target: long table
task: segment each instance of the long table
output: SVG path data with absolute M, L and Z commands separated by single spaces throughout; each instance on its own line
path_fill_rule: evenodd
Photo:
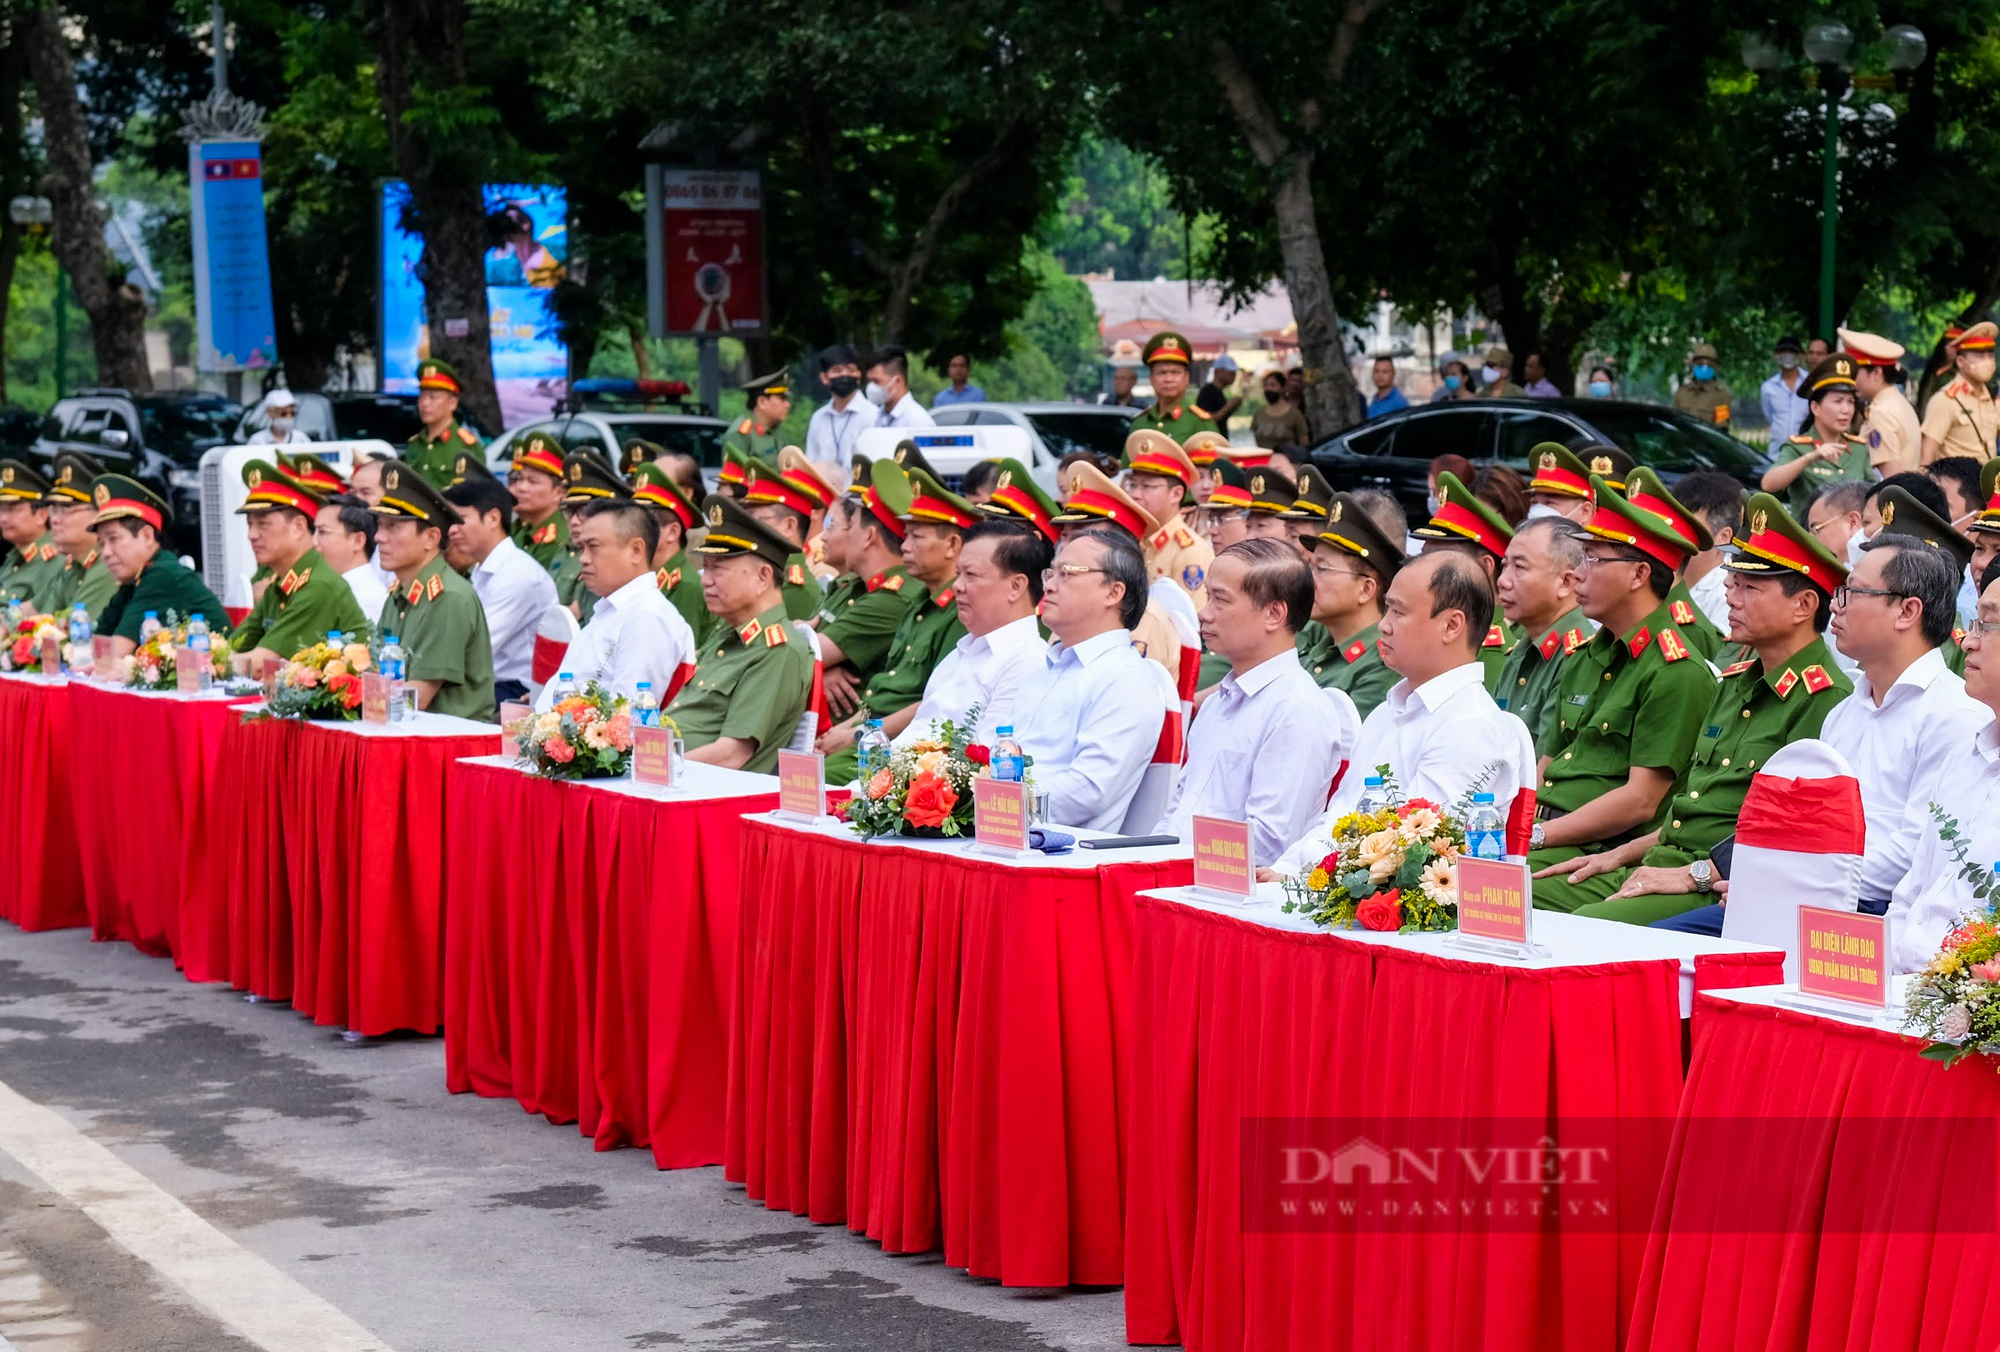
M 772 1208 L 848 1226 L 900 1254 L 943 1249 L 945 1262 L 1010 1285 L 1114 1284 L 1122 1280 L 1127 1069 L 1133 1056 L 1130 926 L 1137 892 L 1186 882 L 1192 869 L 1186 846 L 1002 860 L 974 854 L 967 842 L 889 839 L 862 843 L 844 826 L 751 817 L 744 833 L 741 943 L 730 1043 L 726 1176 Z
M 0 870 L 0 917 L 30 931 L 71 927 L 91 923 L 77 854 L 73 785 L 81 764 L 72 753 L 70 709 L 64 677 L 0 672 L 0 763 L 8 766 L 14 777 L 13 812 L 16 833 L 26 847 L 13 850 L 7 869 Z
M 524 771 L 508 757 L 492 756 L 453 765 L 445 995 L 446 1079 L 451 1091 L 509 1098 L 556 1123 L 575 1123 L 599 1150 L 649 1145 L 661 1169 L 716 1164 L 722 1160 L 728 1000 L 733 989 L 737 951 L 742 814 L 775 806 L 776 778 L 690 763 L 674 790 L 622 780 L 550 781 Z

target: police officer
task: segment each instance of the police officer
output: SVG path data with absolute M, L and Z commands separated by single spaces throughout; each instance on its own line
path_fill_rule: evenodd
M 516 503 L 510 534 L 515 543 L 546 569 L 557 582 L 559 597 L 574 589 L 577 570 L 568 521 L 561 509 L 566 489 L 566 453 L 552 434 L 533 430 L 515 442 L 507 486 Z
M 1143 428 L 1128 435 L 1124 451 L 1127 491 L 1160 525 L 1141 541 L 1150 577 L 1170 579 L 1190 595 L 1197 610 L 1206 604 L 1205 575 L 1215 556 L 1211 546 L 1190 528 L 1181 511 L 1190 502 L 1198 471 L 1187 451 L 1166 433 Z
M 1310 555 L 1315 548 L 1315 541 L 1322 525 L 1326 522 L 1335 493 L 1333 487 L 1317 467 L 1305 463 L 1299 467 L 1296 483 L 1296 495 L 1292 506 L 1279 516 L 1289 524 L 1288 528 L 1301 550 Z
M 885 665 L 891 646 L 911 605 L 924 589 L 912 581 L 901 554 L 907 526 L 876 489 L 871 478 L 851 501 L 845 556 L 858 581 L 854 600 L 827 615 L 820 627 L 826 693 L 830 712 L 837 718 L 845 719 L 857 706 L 865 687 Z
M 1163 330 L 1149 339 L 1142 350 L 1142 361 L 1148 368 L 1155 398 L 1154 404 L 1141 412 L 1129 424 L 1130 430 L 1148 429 L 1163 432 L 1180 443 L 1195 433 L 1213 428 L 1213 418 L 1198 406 L 1188 390 L 1192 348 L 1184 336 L 1171 330 Z
M 1789 437 L 1780 447 L 1780 459 L 1761 477 L 1764 492 L 1784 495 L 1791 515 L 1802 520 L 1811 501 L 1826 485 L 1840 481 L 1868 482 L 1872 477 L 1869 446 L 1862 438 L 1850 435 L 1856 404 L 1856 366 L 1852 358 L 1841 352 L 1824 359 L 1807 377 L 1805 392 L 1809 403 L 1811 426 Z
M 52 484 L 44 502 L 48 505 L 52 540 L 63 555 L 63 568 L 51 590 L 50 614 L 65 615 L 77 604 L 83 604 L 94 626 L 98 626 L 103 609 L 119 585 L 109 570 L 90 524 L 95 514 L 89 484 L 104 472 L 101 464 L 86 454 L 64 450 L 55 455 Z
M 418 413 L 422 428 L 406 444 L 403 459 L 436 486 L 442 486 L 449 478 L 453 456 L 461 450 L 480 450 L 484 444 L 477 435 L 456 420 L 462 390 L 454 367 L 440 359 L 431 358 L 418 363 Z
M 750 410 L 725 437 L 724 445 L 752 459 L 773 456 L 779 448 L 778 432 L 791 413 L 788 372 L 781 370 L 751 380 L 741 387 L 747 398 Z
M 462 452 L 454 456 L 446 488 L 454 487 L 469 481 L 497 481 L 485 463 L 483 455 L 475 452 Z
M 1965 456 L 1983 462 L 1995 455 L 1996 435 L 2000 435 L 2000 413 L 1989 389 L 1995 373 L 1995 343 L 2000 327 L 1987 320 L 1967 328 L 1956 342 L 1956 376 L 1933 395 L 1925 408 L 1922 426 L 1922 460 L 1926 465 L 1947 454 Z
M 648 456 L 635 462 L 632 497 L 651 510 L 660 527 L 660 542 L 653 561 L 659 587 L 697 636 L 706 633 L 712 620 L 702 597 L 699 571 L 687 557 L 687 539 L 701 519 L 695 507 L 664 467 Z
M 585 447 L 569 453 L 564 460 L 564 476 L 560 512 L 566 534 L 574 541 L 576 513 L 593 501 L 631 497 L 631 486 L 599 452 Z M 581 624 L 589 624 L 598 596 L 582 583 L 580 561 L 572 544 L 569 561 L 563 573 L 556 576 L 559 601 L 573 610 Z
M 361 633 L 369 626 L 347 581 L 327 564 L 313 544 L 313 527 L 324 499 L 273 463 L 252 459 L 240 471 L 249 495 L 237 514 L 247 515 L 252 552 L 259 566 L 268 571 L 271 581 L 229 640 L 237 672 L 259 675 L 265 662 L 285 659 L 333 631 Z
M 1061 530 L 1054 520 L 1062 509 L 1039 485 L 1025 465 L 1010 457 L 997 462 L 998 471 L 992 495 L 979 508 L 988 515 L 1021 520 L 1033 526 L 1053 546 L 1059 542 Z
M 1196 479 L 1192 489 L 1196 505 L 1205 504 L 1217 481 L 1215 467 L 1221 455 L 1230 446 L 1225 434 L 1212 430 L 1197 431 L 1180 443 L 1196 468 Z
M 778 753 L 789 746 L 810 698 L 813 659 L 807 646 L 787 620 L 778 584 L 791 546 L 726 494 L 713 494 L 702 503 L 708 534 L 692 551 L 703 555 L 702 586 L 705 607 L 721 621 L 700 648 L 696 671 L 666 711 L 679 728 L 691 760 L 766 774 L 775 768 Z
M 214 636 L 225 636 L 230 627 L 226 610 L 193 569 L 182 567 L 177 557 L 162 545 L 162 535 L 174 519 L 168 503 L 148 486 L 124 475 L 102 474 L 89 487 L 95 512 L 91 521 L 109 570 L 118 585 L 99 618 L 96 631 L 113 637 L 115 656 L 129 656 L 139 644 L 147 612 L 154 612 L 163 625 L 178 626 L 200 613 Z
M 1320 687 L 1346 691 L 1364 720 L 1382 702 L 1399 677 L 1383 663 L 1377 646 L 1386 590 L 1405 557 L 1401 541 L 1392 539 L 1353 498 L 1335 492 L 1309 546 L 1314 595 L 1311 621 L 1299 633 L 1297 647 L 1301 664 Z
M 1499 707 L 1520 716 L 1538 745 L 1553 722 L 1557 687 L 1563 666 L 1594 634 L 1596 626 L 1583 612 L 1575 600 L 1585 556 L 1573 522 L 1544 518 L 1525 522 L 1508 543 L 1496 583 L 1496 595 L 1503 614 L 1523 632 L 1523 640 L 1513 646 L 1502 663 L 1492 695 Z
M 1437 478 L 1439 504 L 1430 520 L 1410 533 L 1424 543 L 1423 550 L 1452 549 L 1474 556 L 1496 582 L 1500 564 L 1513 535 L 1513 528 L 1449 471 L 1442 471 Z M 1496 615 L 1479 650 L 1489 694 L 1497 688 L 1502 664 L 1522 635 L 1504 615 Z
M 1270 466 L 1267 459 L 1262 465 L 1245 469 L 1250 496 L 1245 534 L 1251 538 L 1295 539 L 1292 523 L 1286 518 L 1298 501 L 1298 484 L 1293 478 Z
M 1867 402 L 1860 436 L 1867 445 L 1871 466 L 1884 478 L 1900 472 L 1918 470 L 1921 466 L 1922 435 L 1919 417 L 1897 381 L 1904 352 L 1903 346 L 1879 335 L 1843 329 L 1837 331 L 1844 353 L 1855 362 L 1856 393 Z
M 811 620 L 819 613 L 825 591 L 807 564 L 807 537 L 815 518 L 835 501 L 841 490 L 798 447 L 784 447 L 774 463 L 766 458 L 753 461 L 753 474 L 743 500 L 752 515 L 793 543 L 793 554 L 786 563 L 782 584 L 788 617 L 795 620 Z
M 1674 393 L 1673 404 L 1675 409 L 1715 426 L 1726 427 L 1730 419 L 1729 403 L 1733 396 L 1729 386 L 1720 377 L 1718 352 L 1712 344 L 1704 342 L 1695 345 L 1690 352 L 1690 379 L 1684 381 Z
M 49 509 L 47 496 L 52 484 L 22 462 L 0 459 L 0 534 L 11 547 L 0 565 L 0 592 L 8 601 L 18 601 L 32 609 L 49 612 L 65 562 L 49 531 Z
M 1694 546 L 1695 554 L 1714 548 L 1714 535 L 1705 521 L 1666 489 L 1659 476 L 1646 466 L 1632 469 L 1624 494 L 1629 502 L 1666 520 L 1675 531 Z M 1725 645 L 1725 637 L 1695 603 L 1685 582 L 1683 562 L 1666 597 L 1671 620 L 1704 659 L 1713 660 Z
M 483 607 L 473 585 L 446 564 L 442 551 L 446 532 L 460 517 L 429 480 L 407 465 L 391 461 L 382 468 L 382 498 L 372 509 L 379 521 L 377 539 L 381 564 L 392 576 L 389 598 L 375 624 L 378 635 L 396 635 L 405 653 L 405 679 L 415 686 L 420 710 L 491 722 L 496 712 L 491 644 Z
M 1811 532 L 1792 520 L 1773 496 L 1757 493 L 1747 505 L 1748 535 L 1737 543 L 1729 562 L 1737 637 L 1754 655 L 1723 670 L 1720 685 L 1698 727 L 1693 754 L 1662 816 L 1665 824 L 1614 849 L 1555 867 L 1569 870 L 1567 877 L 1537 877 L 1535 903 L 1599 918 L 1649 924 L 1707 903 L 1718 875 L 1709 854 L 1732 831 L 1753 775 L 1781 746 L 1818 735 L 1826 715 L 1853 690 L 1824 641 L 1833 592 L 1845 581 L 1846 569 Z

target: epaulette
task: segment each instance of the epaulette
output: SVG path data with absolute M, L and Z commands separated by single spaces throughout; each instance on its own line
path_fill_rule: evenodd
M 1741 661 L 1724 668 L 1720 674 L 1724 677 L 1731 677 L 1752 669 L 1756 664 L 1756 658 Z
M 892 575 L 885 579 L 881 584 L 883 588 L 892 592 L 901 592 L 907 580 L 905 575 Z
M 542 545 L 552 543 L 557 540 L 557 526 L 555 521 L 552 519 L 542 527 L 533 532 L 531 536 L 531 544 Z
M 1833 686 L 1833 681 L 1822 665 L 1815 664 L 1804 669 L 1803 674 L 1804 681 L 1809 693 L 1818 693 Z
M 784 645 L 788 641 L 785 633 L 786 625 L 773 625 L 763 631 L 767 647 L 773 648 Z
M 737 430 L 740 434 L 753 435 L 753 424 L 751 420 L 746 418 L 739 426 Z
M 801 586 L 804 582 L 804 571 L 801 565 L 793 564 L 787 567 L 787 581 L 790 586 Z
M 1780 699 L 1786 699 L 1799 682 L 1799 677 L 1795 671 L 1787 669 L 1775 684 L 1773 688 Z
M 1503 628 L 1497 624 L 1490 626 L 1482 647 L 1502 647 L 1505 643 L 1505 636 Z
M 1682 626 L 1692 626 L 1696 621 L 1696 617 L 1693 609 L 1686 601 L 1676 600 L 1670 603 L 1670 614 L 1675 623 Z
M 1792 436 L 1787 439 L 1790 444 L 1805 445 L 1812 445 L 1816 444 L 1816 439 L 1808 434 L 1800 433 Z
M 1690 656 L 1690 652 L 1676 629 L 1668 628 L 1659 632 L 1658 639 L 1663 660 L 1669 663 L 1680 661 Z
M 431 600 L 436 599 L 443 593 L 444 585 L 441 574 L 434 574 L 430 579 L 425 589 L 426 597 Z
M 1588 641 L 1588 636 L 1579 628 L 1573 628 L 1564 635 L 1564 655 L 1571 655 Z
M 460 426 L 457 430 L 458 436 L 463 443 L 469 446 L 477 446 L 477 437 L 467 428 Z

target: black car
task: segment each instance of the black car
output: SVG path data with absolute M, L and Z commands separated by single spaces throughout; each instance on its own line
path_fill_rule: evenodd
M 1372 488 L 1392 493 L 1416 522 L 1427 518 L 1430 461 L 1444 454 L 1460 454 L 1479 467 L 1497 460 L 1529 476 L 1528 453 L 1537 443 L 1591 440 L 1616 444 L 1658 473 L 1670 485 L 1686 473 L 1713 469 L 1730 474 L 1754 492 L 1773 459 L 1769 452 L 1668 407 L 1613 400 L 1571 400 L 1473 399 L 1414 406 L 1349 429 L 1311 448 L 1309 456 L 1337 490 Z

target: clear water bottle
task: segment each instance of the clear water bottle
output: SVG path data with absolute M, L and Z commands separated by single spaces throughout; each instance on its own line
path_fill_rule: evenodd
M 878 770 L 888 768 L 891 754 L 891 742 L 883 727 L 881 718 L 868 719 L 858 740 L 857 747 L 858 770 L 860 779 L 866 782 Z
M 1019 783 L 1024 778 L 1024 757 L 1022 749 L 1015 737 L 1012 724 L 996 728 L 996 741 L 991 753 L 989 769 L 994 779 Z
M 149 610 L 144 612 L 141 629 L 141 643 L 143 644 L 151 640 L 163 627 L 156 611 Z
M 391 721 L 400 721 L 408 715 L 405 693 L 408 688 L 405 680 L 406 664 L 404 651 L 395 634 L 385 634 L 381 651 L 378 661 L 382 675 L 388 685 L 388 716 Z
M 566 671 L 560 671 L 558 675 L 551 693 L 551 704 L 557 704 L 575 694 L 575 683 L 573 673 Z
M 1356 805 L 1356 812 L 1364 814 L 1374 814 L 1388 809 L 1390 804 L 1383 778 L 1378 775 L 1365 776 L 1363 791 Z
M 84 603 L 73 604 L 68 623 L 68 634 L 73 663 L 81 664 L 90 661 L 93 636 L 93 629 L 88 610 Z
M 651 727 L 659 724 L 659 704 L 653 693 L 651 683 L 646 681 L 642 681 L 637 684 L 636 692 L 631 704 L 631 717 L 634 725 Z
M 199 688 L 205 692 L 213 687 L 213 671 L 210 657 L 211 647 L 210 631 L 203 614 L 198 612 L 191 615 L 187 630 L 187 646 L 198 666 L 199 672 Z
M 1495 796 L 1490 793 L 1479 793 L 1474 796 L 1472 809 L 1466 827 L 1467 842 L 1465 854 L 1476 859 L 1498 861 L 1506 857 L 1505 822 L 1495 804 Z
M 338 630 L 329 630 L 326 639 L 327 646 L 336 650 L 342 649 L 345 645 L 345 636 L 343 632 Z

